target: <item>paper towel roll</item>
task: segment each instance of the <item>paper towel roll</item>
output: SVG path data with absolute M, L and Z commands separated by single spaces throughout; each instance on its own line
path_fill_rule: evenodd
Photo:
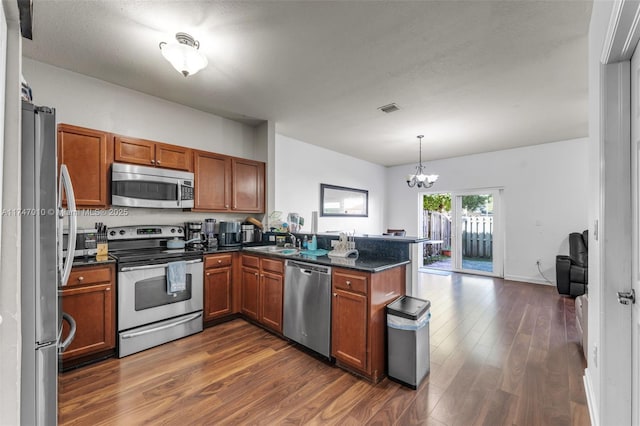
M 318 231 L 318 212 L 316 211 L 312 211 L 311 226 L 311 233 L 316 234 Z

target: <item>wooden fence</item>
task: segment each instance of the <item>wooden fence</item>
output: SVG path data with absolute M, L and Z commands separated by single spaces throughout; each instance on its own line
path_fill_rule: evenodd
M 440 256 L 443 247 L 447 248 L 451 248 L 451 219 L 445 214 L 435 211 L 423 210 L 423 235 L 430 240 L 441 240 L 442 244 L 423 244 L 423 257 L 426 259 L 431 259 L 435 256 Z
M 462 218 L 462 253 L 463 257 L 474 258 L 481 258 L 492 259 L 493 239 L 493 216 L 471 216 Z
M 463 257 L 476 258 L 492 258 L 493 241 L 493 216 L 470 216 L 462 218 L 462 253 Z M 451 220 L 449 216 L 443 213 L 425 210 L 423 213 L 423 235 L 430 240 L 441 240 L 442 244 L 424 244 L 423 255 L 425 259 L 429 259 L 435 256 L 440 256 L 443 248 L 450 248 L 452 243 L 451 236 Z

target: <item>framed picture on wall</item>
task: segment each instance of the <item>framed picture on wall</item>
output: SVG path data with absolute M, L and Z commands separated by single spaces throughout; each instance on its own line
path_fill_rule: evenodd
M 342 216 L 355 217 L 368 217 L 368 190 L 350 188 L 326 184 L 321 184 L 320 198 L 320 216 L 333 216 L 338 217 Z

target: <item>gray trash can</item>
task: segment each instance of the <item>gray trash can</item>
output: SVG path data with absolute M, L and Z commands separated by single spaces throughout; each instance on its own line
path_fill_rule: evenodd
M 387 320 L 388 376 L 393 380 L 415 389 L 419 386 L 430 370 L 430 352 L 429 341 L 430 301 L 407 296 L 403 296 L 386 306 Z

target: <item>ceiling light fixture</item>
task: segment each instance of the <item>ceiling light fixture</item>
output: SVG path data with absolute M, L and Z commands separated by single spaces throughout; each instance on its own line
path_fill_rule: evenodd
M 421 157 L 422 151 L 422 140 L 425 135 L 418 135 L 417 137 L 420 143 L 420 152 L 419 163 L 416 167 L 415 173 L 407 176 L 406 181 L 408 186 L 412 188 L 416 186 L 419 188 L 429 188 L 433 186 L 434 182 L 438 179 L 439 175 L 426 175 L 424 172 L 425 167 L 423 166 Z
M 200 43 L 190 35 L 185 33 L 180 32 L 175 35 L 177 42 L 168 43 L 160 42 L 159 47 L 165 59 L 169 61 L 176 70 L 186 77 L 195 73 L 207 66 L 208 62 L 206 56 L 199 51 Z

